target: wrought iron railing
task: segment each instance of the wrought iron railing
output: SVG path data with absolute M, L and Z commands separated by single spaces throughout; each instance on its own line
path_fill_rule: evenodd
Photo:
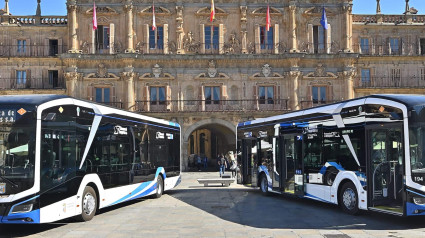
M 399 76 L 401 77 L 391 77 L 385 76 L 387 77 L 373 77 L 367 78 L 363 77 L 363 78 L 359 77 L 354 80 L 354 87 L 357 88 L 410 88 L 425 87 L 425 76 L 423 77 L 419 77 L 415 76 L 407 77 Z
M 45 78 L 20 78 L 22 79 L 14 78 L 0 78 L 0 89 L 6 90 L 11 89 L 64 89 L 66 88 L 66 84 L 64 79 L 62 78 L 51 78 L 53 79 Z
M 67 45 L 47 45 L 29 44 L 25 43 L 25 44 L 6 45 L 0 44 L 0 57 L 45 57 L 50 56 L 55 57 L 59 54 L 65 53 L 67 50 Z
M 312 99 L 310 100 L 304 100 L 300 101 L 300 103 L 301 109 L 305 109 L 318 106 L 329 104 L 340 102 L 342 100 L 316 100 Z
M 104 104 L 108 106 L 117 107 L 115 108 L 123 109 L 123 107 L 124 103 L 122 102 L 115 101 L 105 102 L 101 101 L 103 102 L 98 102 L 96 103 Z
M 136 110 L 140 112 L 213 112 L 227 111 L 228 112 L 259 111 L 284 111 L 288 110 L 288 99 L 248 99 L 244 100 L 169 100 L 160 102 L 156 101 L 155 102 L 149 101 L 136 101 Z
M 388 43 L 389 44 L 355 44 L 354 47 L 354 52 L 358 53 L 362 55 L 377 56 L 392 56 L 392 55 L 396 56 L 405 55 L 409 56 L 414 55 L 425 55 L 425 46 L 423 50 L 422 47 L 418 47 L 418 44 L 410 43 L 412 44 L 402 43 L 396 45 L 392 45 Z

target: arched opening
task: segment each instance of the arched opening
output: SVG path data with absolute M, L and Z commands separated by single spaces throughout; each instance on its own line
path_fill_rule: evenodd
M 198 162 L 197 157 L 200 156 L 202 165 L 200 166 L 202 171 L 217 171 L 217 156 L 222 153 L 225 154 L 229 151 L 235 151 L 236 144 L 235 137 L 235 130 L 230 123 L 226 123 L 226 125 L 219 123 L 200 123 L 199 127 L 192 127 L 192 131 L 187 130 L 187 133 L 191 133 L 185 138 L 187 147 L 183 149 L 186 155 L 183 159 L 187 159 L 184 164 L 185 170 L 191 170 L 198 169 Z M 204 165 L 204 158 L 207 157 L 207 166 Z

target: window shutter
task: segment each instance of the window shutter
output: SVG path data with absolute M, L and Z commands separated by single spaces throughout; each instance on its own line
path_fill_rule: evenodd
M 115 85 L 111 87 L 111 93 L 110 97 L 112 100 L 112 102 L 118 102 L 116 95 L 116 89 Z
M 224 24 L 219 24 L 219 54 L 224 54 Z
M 59 38 L 58 41 L 58 54 L 62 54 L 63 50 L 63 42 L 62 38 Z
M 171 88 L 168 84 L 166 87 L 166 98 L 167 102 L 166 103 L 167 111 L 171 111 L 172 107 L 172 103 L 171 99 L 172 101 L 171 94 Z
M 27 88 L 31 88 L 32 83 L 31 80 L 31 70 L 26 70 L 26 83 L 25 87 Z
M 10 86 L 12 89 L 15 88 L 17 80 L 16 70 L 11 70 L 10 81 Z
M 164 24 L 163 27 L 163 39 L 164 37 L 163 42 L 164 42 L 163 51 L 164 54 L 169 54 L 169 46 L 168 48 L 169 35 L 168 24 Z
M 312 24 L 308 24 L 308 51 L 310 54 L 314 53 L 314 48 L 313 31 L 313 26 Z
M 110 54 L 114 54 L 115 52 L 114 46 L 115 44 L 115 27 L 114 23 L 110 23 L 110 34 L 109 38 L 110 36 L 109 43 L 109 52 Z
M 47 69 L 43 69 L 42 72 L 41 79 L 39 80 L 39 84 L 40 83 L 42 88 L 48 88 L 50 87 L 49 83 L 50 83 L 48 70 Z
M 201 86 L 200 89 L 200 99 L 201 101 L 199 110 L 201 111 L 205 111 L 205 97 L 204 90 L 204 86 Z
M 49 39 L 44 39 L 44 54 L 45 56 L 49 56 Z M 28 46 L 27 49 L 28 51 Z M 27 54 L 26 52 L 25 54 Z
M 257 23 L 255 26 L 255 52 L 256 54 L 260 54 L 261 53 L 260 36 L 260 27 Z
M 273 29 L 274 31 L 274 36 L 273 34 L 274 39 L 273 40 L 274 54 L 279 54 L 279 24 L 275 24 Z
M 144 48 L 145 52 L 144 53 L 148 54 L 149 52 L 149 24 L 144 24 L 144 28 L 145 38 L 144 42 L 145 44 L 145 50 Z
M 327 28 L 326 33 L 327 38 L 326 39 L 327 43 L 326 41 L 327 48 L 326 50 L 327 54 L 330 54 L 331 52 L 331 45 L 332 41 L 331 36 L 331 26 L 330 24 L 326 25 L 328 26 L 328 30 Z
M 333 99 L 333 85 L 328 85 L 327 88 L 327 93 L 326 91 L 327 95 L 327 101 L 331 103 L 332 103 Z
M 27 56 L 31 56 L 33 54 L 32 49 L 33 51 L 31 44 L 31 39 L 26 39 L 26 50 L 25 55 Z
M 222 100 L 228 100 L 227 87 L 226 85 L 222 85 L 221 88 L 221 96 Z
M 304 104 L 303 107 L 303 108 L 312 107 L 313 103 L 312 94 L 312 87 L 310 84 L 307 88 L 306 101 L 308 102 Z
M 144 101 L 143 110 L 146 111 L 150 111 L 150 101 L 149 86 L 144 86 L 144 95 L 143 97 Z
M 254 104 L 254 110 L 259 110 L 259 105 L 258 94 L 257 92 L 258 86 L 253 86 L 253 98 L 251 100 L 253 106 Z
M 388 53 L 390 56 L 392 52 L 391 45 L 391 41 L 389 37 L 387 40 L 388 52 Z
M 87 98 L 88 100 L 92 100 L 93 99 L 93 95 L 94 87 L 92 86 L 88 86 L 87 91 Z
M 201 45 L 200 52 L 201 54 L 205 54 L 205 26 L 204 24 L 200 24 L 200 33 Z

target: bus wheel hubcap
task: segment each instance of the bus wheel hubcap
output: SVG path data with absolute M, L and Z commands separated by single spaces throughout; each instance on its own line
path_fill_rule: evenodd
M 162 190 L 162 185 L 158 180 L 157 189 L 157 193 L 160 194 L 161 194 Z
M 92 195 L 91 193 L 87 193 L 84 198 L 83 203 L 83 209 L 85 214 L 88 215 L 89 215 L 94 211 L 95 207 L 95 199 Z
M 261 186 L 263 191 L 266 192 L 267 190 L 267 183 L 266 179 L 263 178 L 262 181 Z
M 354 191 L 350 188 L 349 188 L 345 190 L 343 194 L 343 202 L 346 208 L 350 210 L 354 209 L 356 202 L 356 196 Z

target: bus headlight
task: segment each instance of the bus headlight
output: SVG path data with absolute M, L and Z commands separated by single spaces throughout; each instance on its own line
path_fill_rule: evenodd
M 33 208 L 33 205 L 35 204 L 21 204 L 23 205 L 18 205 L 13 208 L 12 213 L 24 213 L 31 212 Z
M 425 197 L 413 197 L 413 200 L 416 205 L 425 205 Z

